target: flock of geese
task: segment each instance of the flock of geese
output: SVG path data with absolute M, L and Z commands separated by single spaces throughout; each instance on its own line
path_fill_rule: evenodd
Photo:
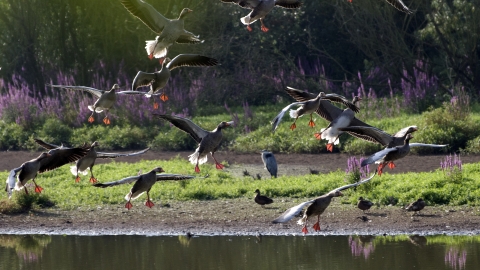
M 278 128 L 284 115 L 288 111 L 291 118 L 296 119 L 290 126 L 291 131 L 295 129 L 298 118 L 304 115 L 311 115 L 308 124 L 312 128 L 316 126 L 312 116 L 314 112 L 331 123 L 328 126 L 313 134 L 317 139 L 327 139 L 327 150 L 331 152 L 339 140 L 340 135 L 346 133 L 361 139 L 382 145 L 386 148 L 362 161 L 361 167 L 374 163 L 380 164 L 373 175 L 356 183 L 339 187 L 317 198 L 304 202 L 289 209 L 272 222 L 277 223 L 285 223 L 300 213 L 305 206 L 309 205 L 298 224 L 303 225 L 302 232 L 308 233 L 307 224 L 310 217 L 317 216 L 317 222 L 312 226 L 315 231 L 320 231 L 320 216 L 330 204 L 332 198 L 341 196 L 343 190 L 360 185 L 369 181 L 377 174 L 381 175 L 385 166 L 396 167 L 393 162 L 406 156 L 413 146 L 445 147 L 447 145 L 436 145 L 408 142 L 414 137 L 410 134 L 418 130 L 416 126 L 409 126 L 392 135 L 365 123 L 355 117 L 359 110 L 358 104 L 362 99 L 356 95 L 351 102 L 341 95 L 324 93 L 314 94 L 287 86 L 286 92 L 297 101 L 283 108 L 272 122 L 272 132 Z M 111 122 L 107 113 L 115 104 L 117 95 L 144 95 L 148 97 L 158 96 L 164 103 L 169 98 L 162 90 L 170 79 L 171 70 L 184 66 L 195 67 L 214 66 L 220 64 L 216 59 L 196 54 L 181 54 L 171 59 L 167 57 L 168 48 L 175 43 L 200 43 L 205 42 L 184 28 L 184 18 L 193 11 L 185 7 L 177 19 L 167 19 L 149 4 L 141 0 L 121 0 L 122 5 L 132 14 L 158 35 L 154 40 L 146 40 L 146 50 L 149 58 L 159 58 L 161 70 L 153 73 L 139 71 L 133 81 L 131 90 L 117 91 L 120 87 L 116 83 L 111 89 L 106 91 L 84 86 L 49 85 L 54 88 L 89 92 L 98 98 L 94 105 L 88 106 L 92 113 L 88 119 L 90 123 L 95 122 L 94 113 L 106 112 L 103 121 L 108 126 Z M 155 168 L 149 172 L 106 183 L 99 183 L 92 173 L 96 158 L 112 158 L 141 155 L 149 150 L 148 148 L 138 152 L 122 153 L 97 152 L 95 148 L 99 146 L 98 142 L 73 148 L 55 145 L 36 139 L 37 143 L 48 151 L 10 171 L 7 181 L 6 191 L 10 197 L 13 190 L 24 190 L 28 194 L 26 184 L 30 179 L 35 184 L 35 192 L 39 193 L 44 189 L 35 182 L 37 174 L 58 168 L 68 163 L 75 162 L 71 169 L 77 183 L 81 180 L 79 174 L 87 175 L 90 170 L 90 181 L 94 186 L 103 188 L 135 182 L 130 191 L 125 197 L 127 201 L 125 208 L 132 209 L 131 201 L 146 192 L 147 196 L 146 206 L 151 208 L 154 204 L 150 199 L 149 191 L 157 181 L 191 179 L 196 176 L 168 174 L 160 167 Z M 200 165 L 206 162 L 208 153 L 213 157 L 217 169 L 224 169 L 214 156 L 222 141 L 222 130 L 233 125 L 233 122 L 222 122 L 212 131 L 205 130 L 188 119 L 171 115 L 153 114 L 158 118 L 169 122 L 189 135 L 199 144 L 194 153 L 189 156 L 189 160 L 194 166 L 195 173 L 200 173 Z M 221 0 L 222 2 L 235 4 L 252 11 L 240 20 L 246 25 L 248 30 L 252 32 L 251 24 L 260 19 L 262 32 L 269 31 L 263 21 L 266 15 L 276 6 L 292 9 L 300 8 L 303 4 L 297 0 Z M 271 151 L 262 150 L 262 160 L 272 177 L 277 177 L 277 164 Z M 399 10 L 408 14 L 413 12 L 399 0 L 385 0 Z M 255 202 L 263 206 L 274 201 L 262 195 L 257 188 Z M 407 208 L 417 212 L 425 206 L 424 201 L 420 199 Z M 372 203 L 360 198 L 357 207 L 365 211 L 371 207 Z M 144 85 L 150 88 L 148 92 L 136 91 Z M 332 102 L 346 105 L 346 109 L 337 108 Z M 154 102 L 154 108 L 158 108 L 158 103 Z M 290 108 L 295 106 L 299 107 L 295 110 Z

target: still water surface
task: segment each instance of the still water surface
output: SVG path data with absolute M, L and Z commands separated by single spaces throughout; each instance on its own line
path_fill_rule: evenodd
M 249 236 L 205 236 L 189 238 L 185 236 L 58 236 L 36 235 L 0 235 L 0 269 L 69 269 L 73 270 L 98 269 L 106 270 L 113 269 L 268 269 L 402 269 L 480 269 L 480 236 L 342 236 L 265 236 L 261 237 Z

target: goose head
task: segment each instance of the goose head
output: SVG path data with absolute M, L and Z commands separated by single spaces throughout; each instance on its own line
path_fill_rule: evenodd
M 101 145 L 96 141 L 92 143 L 91 147 L 95 147 Z
M 257 190 L 256 188 L 255 193 L 260 194 L 260 192 L 258 188 Z
M 334 197 L 339 197 L 344 195 L 339 191 L 334 191 L 336 192 L 332 192 L 328 194 L 329 196 Z
M 414 138 L 412 134 L 410 133 L 409 132 L 405 138 L 405 142 L 407 143 L 413 138 Z
M 153 171 L 158 173 L 165 172 L 163 169 L 164 168 L 158 167 L 156 167 L 156 168 L 151 171 Z
M 111 89 L 110 92 L 113 91 L 114 91 L 120 88 L 118 84 L 114 84 Z
M 181 12 L 178 19 L 181 20 L 179 19 L 184 19 L 186 15 L 193 11 L 194 10 L 192 10 L 188 8 L 184 8 Z
M 352 101 L 353 104 L 356 105 L 358 104 L 356 104 L 357 102 L 362 100 L 362 98 L 358 96 L 354 96 L 353 100 Z
M 226 127 L 232 126 L 235 123 L 232 121 L 226 122 L 224 121 L 222 122 L 217 126 L 217 130 L 222 129 Z

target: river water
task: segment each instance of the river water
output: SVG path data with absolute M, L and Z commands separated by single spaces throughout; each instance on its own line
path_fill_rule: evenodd
M 197 237 L 179 236 L 70 236 L 28 235 L 0 235 L 0 269 L 58 269 L 81 270 L 100 269 L 104 270 L 115 269 L 349 269 L 423 269 L 480 269 L 480 236 L 353 236 L 201 236 Z

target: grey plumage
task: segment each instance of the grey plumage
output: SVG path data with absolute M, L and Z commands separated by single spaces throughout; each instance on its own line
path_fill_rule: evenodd
M 264 164 L 266 170 L 270 173 L 271 177 L 277 177 L 278 166 L 275 158 L 272 152 L 270 152 L 266 150 L 262 150 L 261 153 L 262 160 Z
M 403 145 L 407 135 L 414 132 L 418 130 L 417 126 L 410 126 L 402 129 L 393 135 L 388 134 L 384 131 L 374 127 L 356 126 L 347 126 L 349 127 L 339 128 L 340 131 L 344 131 L 353 136 L 367 141 L 380 144 L 385 147 L 390 148 Z

